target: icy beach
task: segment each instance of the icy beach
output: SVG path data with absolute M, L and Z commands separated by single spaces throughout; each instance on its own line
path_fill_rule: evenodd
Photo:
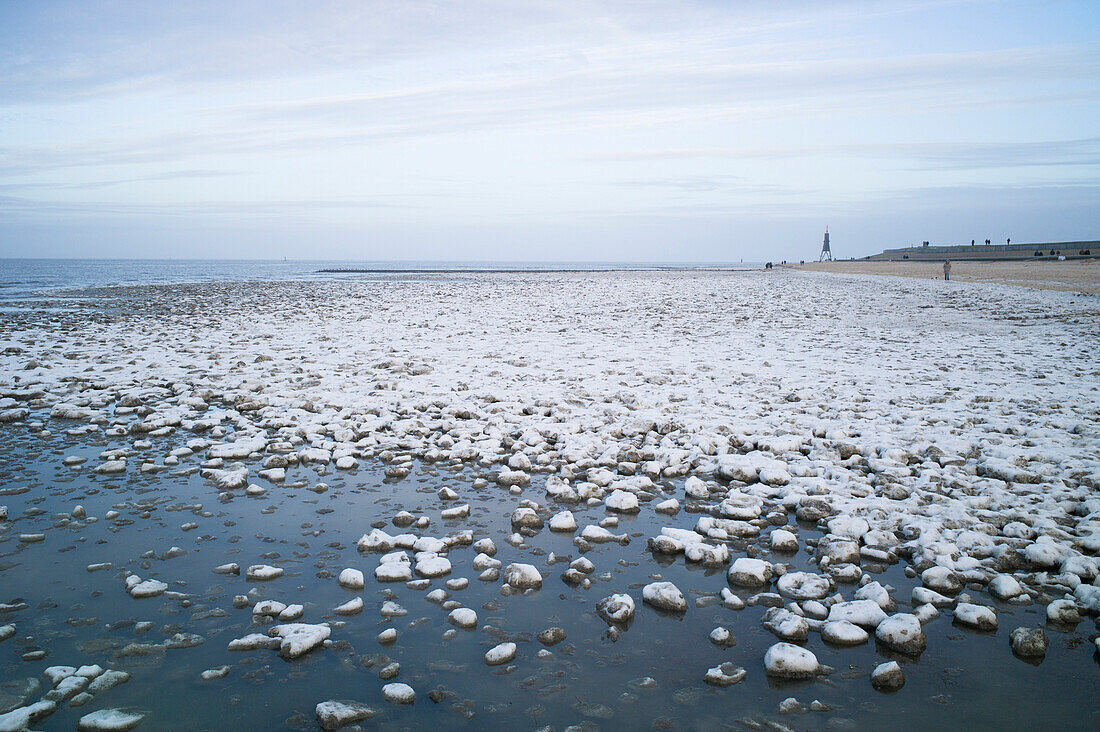
M 1100 605 L 1100 300 L 1093 296 L 991 285 L 782 270 L 748 272 L 642 272 L 423 274 L 305 282 L 214 282 L 56 291 L 5 301 L 0 330 L 0 729 L 220 729 L 231 719 L 243 728 L 335 729 L 345 725 L 543 728 L 839 729 L 1040 726 L 1090 728 L 1100 723 L 1096 686 Z

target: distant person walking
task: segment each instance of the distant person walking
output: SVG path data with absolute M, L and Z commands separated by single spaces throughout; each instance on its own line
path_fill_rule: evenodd
M 949 280 L 950 276 L 951 264 L 950 260 L 945 260 L 943 267 L 945 281 Z

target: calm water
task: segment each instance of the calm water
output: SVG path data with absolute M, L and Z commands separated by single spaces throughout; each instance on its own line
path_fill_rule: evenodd
M 92 664 L 130 671 L 134 678 L 80 709 L 62 708 L 36 728 L 73 729 L 80 715 L 102 707 L 137 706 L 152 712 L 140 729 L 316 729 L 313 706 L 331 698 L 359 700 L 381 711 L 371 725 L 385 729 L 567 726 L 586 721 L 607 728 L 741 729 L 767 718 L 800 729 L 1095 728 L 1100 721 L 1100 696 L 1095 694 L 1096 660 L 1086 645 L 1091 621 L 1074 631 L 1050 629 L 1051 650 L 1039 666 L 1013 658 L 1006 639 L 1013 627 L 1043 623 L 1043 606 L 1016 607 L 995 602 L 1002 628 L 992 635 L 962 630 L 943 617 L 927 626 L 928 649 L 918 661 L 869 645 L 846 649 L 831 648 L 815 632 L 806 645 L 837 672 L 814 681 L 783 683 L 766 680 L 760 659 L 775 639 L 760 626 L 761 606 L 735 612 L 709 602 L 726 584 L 724 573 L 647 553 L 645 539 L 665 524 L 691 528 L 697 516 L 659 517 L 648 509 L 615 530 L 631 534 L 630 545 L 604 544 L 587 553 L 600 577 L 588 592 L 559 581 L 565 563 L 547 568 L 549 553 L 578 557 L 570 536 L 544 530 L 519 549 L 504 542 L 510 513 L 520 499 L 495 486 L 472 489 L 476 469 L 417 464 L 412 476 L 397 482 L 384 480 L 380 468 L 367 461 L 356 471 L 320 474 L 312 467 L 291 468 L 285 486 L 270 486 L 266 496 L 218 502 L 217 491 L 193 472 L 198 456 L 156 475 L 137 472 L 138 463 L 161 456 L 195 436 L 183 431 L 154 440 L 154 449 L 139 451 L 125 477 L 92 474 L 101 450 L 130 445 L 131 439 L 65 435 L 72 423 L 52 422 L 48 439 L 21 425 L 0 425 L 0 504 L 8 505 L 11 521 L 0 533 L 0 602 L 24 601 L 30 609 L 0 617 L 17 625 L 17 636 L 0 644 L 0 676 L 7 682 L 40 676 L 46 666 Z M 453 577 L 470 577 L 470 587 L 451 595 L 479 614 L 479 628 L 443 641 L 446 612 L 403 584 L 378 585 L 372 578 L 378 555 L 360 556 L 354 543 L 376 521 L 387 521 L 401 508 L 432 519 L 427 535 L 441 536 L 466 527 L 496 540 L 502 562 L 524 561 L 550 572 L 541 591 L 529 596 L 500 596 L 498 583 L 478 582 L 470 547 L 452 550 Z M 267 629 L 253 624 L 250 611 L 233 609 L 232 598 L 253 586 L 275 600 L 306 605 L 305 623 L 337 619 L 329 610 L 359 593 L 367 608 L 331 634 L 336 645 L 289 662 L 266 650 L 232 654 L 225 647 L 232 638 Z M 607 640 L 594 603 L 612 592 L 630 592 L 638 601 L 636 620 L 617 643 Z M 665 616 L 640 603 L 640 587 L 657 575 L 678 584 L 693 605 L 683 617 Z M 416 705 L 400 708 L 382 701 L 377 670 L 391 659 L 402 664 L 398 679 L 417 689 Z M 162 580 L 189 599 L 131 599 L 124 590 L 122 569 Z M 909 679 L 901 691 L 887 696 L 871 690 L 868 671 L 888 657 L 901 661 Z M 211 574 L 212 567 L 227 562 L 285 567 L 286 576 L 264 584 Z M 128 643 L 157 644 L 176 632 L 201 634 L 205 643 L 137 658 L 119 655 Z M 746 681 L 724 690 L 702 683 L 706 668 L 729 660 L 748 669 Z M 519 643 L 519 657 L 511 674 L 483 665 L 482 654 L 504 638 Z M 470 519 L 443 522 L 437 490 L 448 484 L 474 507 Z M 535 633 L 555 624 L 569 633 L 550 659 L 538 659 Z M 780 716 L 776 705 L 789 696 L 831 705 L 830 711 Z M 896 564 L 876 578 L 891 584 L 904 612 L 913 584 Z M 342 591 L 334 578 L 345 567 L 360 567 L 368 578 L 362 593 Z M 114 506 L 120 520 L 66 524 L 64 517 L 77 503 L 99 518 Z M 377 614 L 388 589 L 410 614 L 387 622 Z M 735 647 L 721 650 L 706 641 L 711 628 L 728 626 L 739 640 Z M 202 683 L 198 674 L 219 664 L 233 665 L 228 678 Z M 599 507 L 573 509 L 581 527 L 608 515 Z M 382 648 L 374 637 L 387 626 L 399 630 L 398 644 Z M 45 543 L 19 544 L 18 533 L 46 532 Z M 79 471 L 60 464 L 66 454 L 90 458 Z M 808 569 L 806 553 L 770 558 Z M 19 656 L 36 648 L 49 652 L 43 661 L 23 662 Z M 538 478 L 523 496 L 545 502 Z M 114 569 L 88 574 L 86 564 L 111 561 Z M 179 558 L 159 558 L 174 545 L 188 552 Z M 153 621 L 153 630 L 136 634 L 134 621 Z M 433 688 L 445 691 L 439 704 L 427 698 Z M 663 483 L 666 490 L 683 492 L 679 481 Z M 323 481 L 329 489 L 320 495 L 308 489 Z M 637 682 L 647 675 L 657 682 L 651 689 Z M 803 541 L 817 532 L 803 524 Z

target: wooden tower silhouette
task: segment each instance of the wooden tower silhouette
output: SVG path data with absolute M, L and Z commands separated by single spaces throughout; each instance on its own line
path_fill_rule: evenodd
M 834 259 L 830 247 L 830 241 L 828 229 L 826 227 L 822 248 L 819 259 L 819 262 L 826 261 L 834 261 Z

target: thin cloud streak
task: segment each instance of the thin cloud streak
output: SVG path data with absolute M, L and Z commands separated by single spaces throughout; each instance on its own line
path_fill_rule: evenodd
M 792 64 L 770 70 L 739 71 L 762 96 L 752 97 L 752 90 L 738 88 L 717 72 L 654 75 L 647 83 L 623 84 L 631 76 L 621 73 L 608 76 L 577 74 L 547 80 L 470 83 L 417 91 L 246 107 L 243 121 L 234 119 L 233 109 L 223 110 L 228 119 L 219 126 L 150 138 L 93 140 L 65 147 L 0 149 L 0 174 L 17 175 L 63 168 L 157 162 L 207 155 L 247 155 L 333 149 L 376 142 L 499 129 L 574 129 L 644 122 L 630 119 L 633 114 L 656 111 L 676 112 L 684 118 L 721 116 L 722 107 L 732 114 L 750 102 L 781 96 L 774 90 L 795 86 Z M 864 91 L 883 92 L 869 108 L 889 108 L 898 94 L 899 78 L 907 77 L 926 94 L 950 83 L 944 79 L 919 81 L 918 69 L 939 68 L 948 63 L 942 59 L 928 67 L 928 59 L 921 57 L 902 75 L 903 62 L 893 63 L 894 72 L 884 71 L 876 61 L 861 62 L 862 80 L 857 82 L 852 67 L 846 64 L 827 72 L 817 69 L 811 78 L 798 80 L 798 85 L 814 89 L 813 99 L 830 99 L 833 108 L 846 107 L 845 91 L 862 84 Z M 755 152 L 720 149 L 614 152 L 584 156 L 585 160 L 603 162 L 633 159 L 661 159 L 710 156 L 739 157 L 778 157 L 804 154 L 790 147 Z M 999 77 L 1006 72 L 1060 74 L 1073 55 L 1058 60 L 1045 55 L 1046 67 L 1037 66 L 1034 53 L 1018 54 L 1009 66 L 1002 52 L 989 65 Z M 858 146 L 836 146 L 834 152 L 859 155 Z M 1077 73 L 1100 66 L 1074 65 Z M 329 125 L 333 131 L 316 133 L 318 126 Z M 1100 89 L 1085 94 L 1100 101 Z M 807 72 L 811 67 L 800 63 L 797 68 Z
M 198 170 L 177 170 L 130 178 L 81 182 L 36 182 L 0 183 L 0 190 L 16 191 L 45 190 L 92 190 L 136 183 L 140 183 L 194 179 L 220 178 L 242 175 L 242 171 Z
M 724 203 L 701 204 L 671 203 L 637 209 L 629 208 L 583 208 L 568 213 L 592 218 L 724 218 L 748 216 L 767 218 L 817 218 L 833 215 L 870 215 L 889 209 L 905 212 L 920 212 L 964 209 L 976 206 L 988 206 L 998 210 L 1060 206 L 1068 202 L 1081 206 L 1100 199 L 1100 184 L 1091 180 L 1072 183 L 1036 183 L 1013 185 L 934 186 L 884 190 L 873 196 L 852 200 L 839 196 L 834 200 L 819 200 L 809 205 L 799 199 L 734 204 Z
M 601 163 L 725 158 L 730 159 L 779 159 L 824 156 L 843 156 L 876 159 L 903 159 L 917 162 L 911 170 L 969 170 L 1006 167 L 1065 166 L 1100 165 L 1100 137 L 1073 140 L 1000 143 L 913 143 L 829 145 L 771 148 L 713 148 L 613 152 L 579 157 L 584 161 Z
M 240 1 L 231 4 L 195 1 L 184 4 L 29 4 L 7 13 L 0 27 L 0 104 L 32 101 L 38 103 L 85 101 L 165 88 L 190 90 L 245 79 L 259 83 L 375 69 L 380 73 L 404 63 L 429 66 L 441 55 L 464 59 L 475 49 L 522 59 L 542 60 L 578 52 L 598 56 L 603 48 L 624 49 L 676 45 L 687 49 L 695 45 L 741 46 L 759 36 L 773 36 L 812 26 L 836 15 L 865 21 L 960 3 L 956 2 L 788 2 L 780 8 L 759 9 L 751 5 L 716 7 L 707 3 L 621 2 L 574 4 L 535 0 L 469 0 L 460 4 L 409 0 L 405 2 L 343 2 L 311 3 Z
M 271 216 L 296 215 L 327 210 L 338 210 L 355 212 L 371 209 L 417 209 L 413 204 L 372 200 L 199 201 L 178 201 L 170 203 L 69 202 L 40 201 L 0 195 L 0 213 L 40 216 L 67 214 L 85 216 L 160 216 L 183 217 L 216 215 L 223 216 L 243 216 L 260 215 Z

